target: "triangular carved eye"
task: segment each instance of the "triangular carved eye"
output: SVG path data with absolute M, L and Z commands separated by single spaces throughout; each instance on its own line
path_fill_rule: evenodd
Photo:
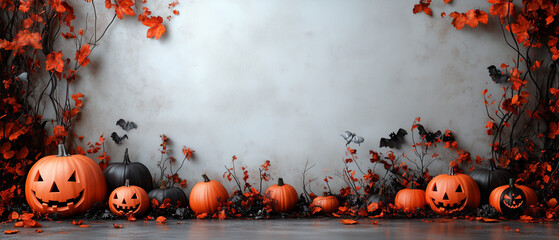
M 118 197 L 116 193 L 115 192 L 114 199 L 118 199 Z
M 504 199 L 510 200 L 512 198 L 508 195 L 504 195 Z
M 456 192 L 463 192 L 461 186 L 462 185 L 458 185 L 457 190 L 456 188 Z
M 34 181 L 42 182 L 43 181 L 43 177 L 42 179 L 41 175 L 39 171 L 37 174 L 36 180 Z
M 76 182 L 75 171 L 74 171 L 68 180 L 70 182 Z
M 522 197 L 523 196 L 519 195 L 514 198 L 516 199 L 522 199 Z
M 437 187 L 435 183 L 432 191 L 436 192 L 437 191 Z
M 132 199 L 137 199 L 137 196 L 135 192 L 131 198 Z

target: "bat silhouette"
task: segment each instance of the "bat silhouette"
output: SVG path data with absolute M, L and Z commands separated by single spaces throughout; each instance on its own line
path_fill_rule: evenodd
M 401 128 L 400 128 L 397 133 L 392 132 L 389 135 L 390 138 L 381 138 L 380 141 L 380 147 L 386 147 L 400 149 L 401 145 L 404 141 L 404 136 L 407 135 L 407 131 Z
M 429 142 L 431 143 L 435 142 L 438 138 L 440 138 L 442 134 L 440 130 L 435 132 L 429 132 L 425 130 L 424 126 L 423 126 L 420 124 L 416 124 L 417 127 L 420 135 L 425 142 Z
M 129 139 L 128 138 L 127 134 L 125 134 L 121 137 L 115 132 L 114 131 L 111 135 L 111 137 L 117 144 L 121 144 L 125 139 Z
M 489 75 L 495 83 L 504 83 L 508 82 L 510 75 L 506 74 L 504 74 L 493 65 L 492 65 L 487 68 L 489 72 Z
M 116 125 L 121 127 L 123 130 L 128 131 L 132 129 L 138 128 L 137 127 L 137 126 L 134 122 L 130 121 L 128 121 L 128 122 L 123 119 L 119 119 L 116 124 Z
M 346 130 L 344 134 L 340 134 L 346 141 L 346 146 L 352 142 L 356 143 L 356 144 L 360 145 L 360 143 L 364 142 L 364 138 L 360 136 L 357 136 L 356 134 Z
M 451 132 L 452 131 L 446 130 L 444 134 L 442 136 L 442 141 L 445 142 L 451 142 L 455 141 L 455 139 Z

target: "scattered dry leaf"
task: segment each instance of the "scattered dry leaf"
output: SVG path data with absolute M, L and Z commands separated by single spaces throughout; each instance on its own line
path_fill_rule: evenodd
M 7 234 L 15 234 L 19 232 L 19 230 L 5 230 L 4 233 Z
M 346 225 L 349 225 L 358 224 L 358 221 L 357 221 L 350 219 L 341 219 L 343 220 L 338 220 L 342 223 Z
M 113 224 L 113 227 L 116 228 L 121 228 L 124 226 L 117 224 Z
M 157 217 L 155 221 L 156 221 L 157 224 L 166 224 L 166 218 L 162 216 L 158 216 L 160 217 Z

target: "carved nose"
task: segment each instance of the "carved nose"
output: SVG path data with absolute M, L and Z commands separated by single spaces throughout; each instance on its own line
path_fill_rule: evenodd
M 55 182 L 53 182 L 53 185 L 51 187 L 50 192 L 59 192 L 59 190 Z
M 123 198 L 122 204 L 126 204 L 125 198 L 124 200 Z
M 448 196 L 445 192 L 443 199 L 444 200 L 449 200 Z

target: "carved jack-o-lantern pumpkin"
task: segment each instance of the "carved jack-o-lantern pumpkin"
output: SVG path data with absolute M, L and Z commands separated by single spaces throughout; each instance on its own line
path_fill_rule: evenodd
M 120 216 L 130 214 L 134 215 L 138 215 L 144 213 L 149 207 L 149 199 L 148 195 L 144 189 L 137 186 L 129 185 L 129 181 L 130 180 L 126 179 L 125 186 L 118 187 L 110 194 L 108 204 L 109 202 L 109 209 L 115 214 Z
M 509 185 L 505 185 L 498 187 L 491 192 L 489 200 L 490 205 L 494 207 L 496 210 L 505 216 L 510 217 L 517 217 L 521 215 L 526 207 L 528 203 L 527 197 L 523 190 L 515 186 L 513 179 L 509 179 Z
M 426 190 L 426 200 L 433 211 L 439 214 L 452 214 L 461 211 L 467 207 L 472 208 L 477 208 L 480 203 L 480 194 L 479 189 L 474 179 L 467 175 L 463 174 L 454 174 L 453 168 L 450 167 L 450 174 L 441 174 L 432 179 L 429 183 Z
M 63 144 L 58 145 L 58 155 L 47 156 L 36 162 L 30 170 L 26 179 L 25 190 L 26 199 L 31 208 L 38 212 L 43 214 L 56 213 L 66 216 L 83 213 L 93 206 L 94 203 L 103 201 L 106 193 L 106 185 L 104 176 L 101 169 L 94 160 L 82 155 L 67 155 Z

